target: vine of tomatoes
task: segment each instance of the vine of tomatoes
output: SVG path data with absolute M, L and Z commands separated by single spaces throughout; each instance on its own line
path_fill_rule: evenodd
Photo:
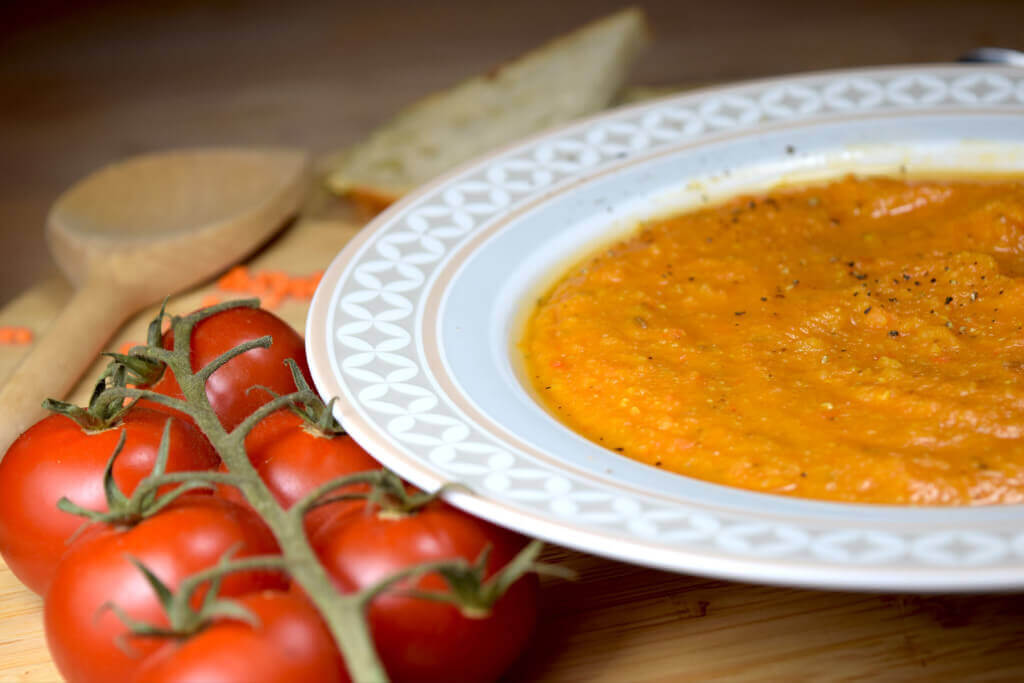
M 70 683 L 119 679 L 138 683 L 320 680 L 325 681 L 472 681 L 496 679 L 522 653 L 535 627 L 539 594 L 536 572 L 554 570 L 536 562 L 539 544 L 466 514 L 402 482 L 357 445 L 310 388 L 302 338 L 278 317 L 246 301 L 216 305 L 184 316 L 159 315 L 150 326 L 149 343 L 113 357 L 84 421 L 55 414 L 24 432 L 0 463 L 0 552 L 24 583 L 43 595 L 47 640 L 58 668 Z

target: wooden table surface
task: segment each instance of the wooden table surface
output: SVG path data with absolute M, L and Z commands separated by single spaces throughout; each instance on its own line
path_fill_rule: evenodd
M 377 0 L 372 3 L 193 2 L 174 3 L 80 2 L 6 3 L 0 17 L 0 143 L 0 325 L 26 324 L 41 332 L 70 291 L 47 259 L 41 228 L 47 207 L 62 188 L 94 167 L 128 154 L 171 146 L 202 144 L 289 144 L 324 153 L 356 140 L 398 105 L 474 73 L 619 5 L 608 1 L 485 3 L 423 3 Z M 511 680 L 591 681 L 746 680 L 1024 680 L 1024 595 L 915 596 L 838 593 L 755 586 L 653 571 L 553 547 L 547 555 L 579 571 L 580 580 L 546 587 L 543 625 L 529 653 L 509 676 Z M 1024 2 L 904 2 L 767 2 L 646 2 L 657 41 L 635 72 L 634 83 L 647 85 L 696 84 L 820 68 L 944 60 L 980 43 L 1024 47 Z M 40 602 L 0 568 L 0 681 L 58 681 L 41 638 Z M 360 226 L 348 218 L 302 221 L 256 258 L 254 267 L 288 269 L 300 275 L 325 262 Z M 306 306 L 290 300 L 278 312 L 301 328 Z M 25 349 L 0 347 L 0 381 Z M 214 289 L 208 285 L 175 300 L 184 311 Z M 139 317 L 112 341 L 141 338 Z

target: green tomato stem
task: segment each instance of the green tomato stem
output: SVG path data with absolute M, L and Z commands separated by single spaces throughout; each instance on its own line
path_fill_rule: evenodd
M 291 575 L 318 609 L 343 655 L 349 675 L 355 683 L 383 683 L 389 679 L 378 656 L 365 618 L 366 602 L 360 594 L 346 596 L 339 592 L 318 559 L 306 536 L 302 516 L 290 514 L 282 508 L 250 462 L 244 446 L 245 435 L 256 423 L 258 419 L 249 419 L 230 433 L 225 430 L 206 396 L 205 381 L 212 372 L 209 366 L 193 373 L 190 358 L 191 333 L 196 323 L 220 309 L 215 307 L 173 320 L 174 348 L 165 361 L 175 376 L 189 409 L 189 413 L 220 455 L 227 468 L 236 478 L 233 482 L 269 527 L 276 539 Z M 291 396 L 275 399 L 270 403 L 286 403 Z M 265 407 L 257 412 L 263 417 L 273 410 Z M 236 354 L 226 354 L 218 359 L 225 361 Z

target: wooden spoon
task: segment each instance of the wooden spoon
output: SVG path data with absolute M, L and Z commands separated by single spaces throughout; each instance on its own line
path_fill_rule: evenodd
M 63 398 L 101 351 L 103 345 L 132 313 L 208 278 L 245 257 L 270 237 L 300 206 L 309 176 L 309 161 L 305 152 L 289 149 L 217 148 L 173 151 L 137 157 L 102 168 L 71 187 L 57 201 L 48 215 L 46 233 L 52 254 L 60 268 L 78 288 L 71 300 L 0 390 L 0 454 L 4 453 L 17 436 L 46 414 L 40 404 L 45 397 Z

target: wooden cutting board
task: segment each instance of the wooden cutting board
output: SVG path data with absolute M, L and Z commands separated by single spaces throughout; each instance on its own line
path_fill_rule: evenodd
M 577 582 L 545 581 L 543 618 L 532 648 L 508 676 L 508 680 L 587 681 L 764 680 L 963 680 L 1024 681 L 1024 595 L 938 596 L 898 596 L 810 591 L 749 585 L 655 571 L 553 547 L 544 558 L 571 567 L 580 574 Z M 0 565 L 0 681 L 60 681 L 46 650 L 41 617 L 42 601 L 20 585 L 6 568 Z M 283 270 L 292 275 L 306 275 L 323 268 L 361 226 L 354 218 L 316 214 L 321 217 L 300 219 L 248 262 L 251 270 Z M 0 311 L 0 325 L 27 326 L 40 335 L 62 306 L 71 291 L 60 275 L 42 281 Z M 169 311 L 179 313 L 198 307 L 206 296 L 231 297 L 212 282 L 170 300 Z M 116 333 L 108 349 L 144 339 L 146 324 L 156 312 L 152 309 L 137 316 Z M 275 312 L 302 331 L 308 302 L 286 298 Z M 0 345 L 0 378 L 5 377 L 27 348 Z M 103 362 L 99 361 L 71 396 L 84 402 Z

